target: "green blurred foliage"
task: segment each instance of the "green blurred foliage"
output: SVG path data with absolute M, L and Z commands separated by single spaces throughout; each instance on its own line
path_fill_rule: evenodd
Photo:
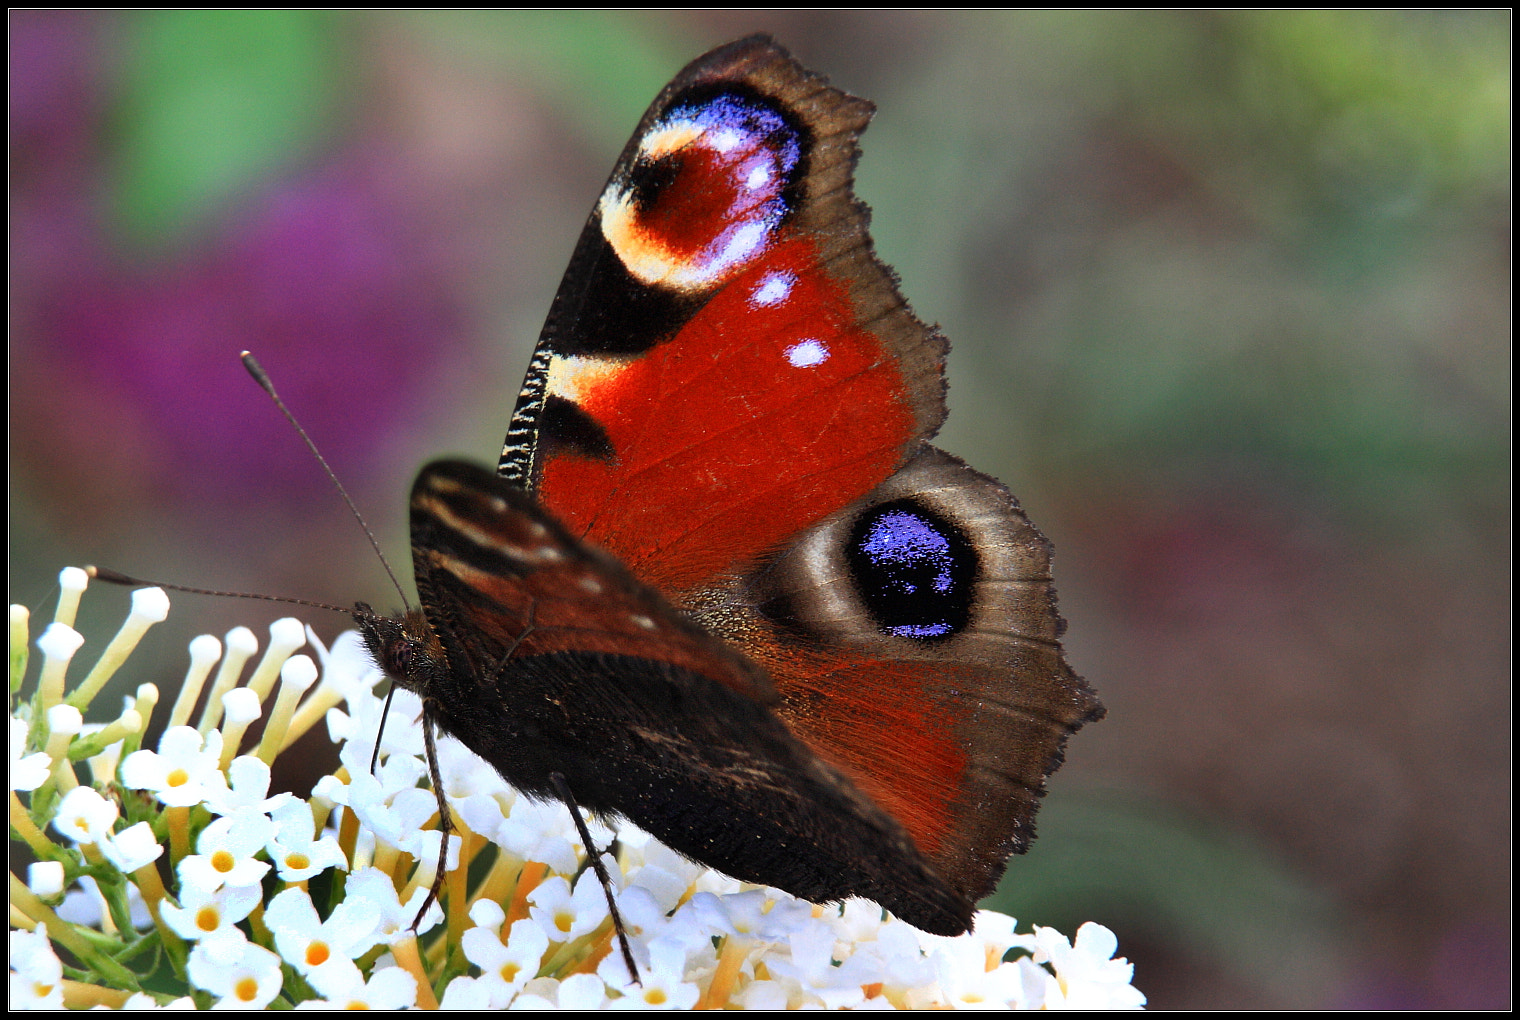
M 307 11 L 245 10 L 160 10 L 123 14 L 120 56 L 125 75 L 115 112 L 112 179 L 116 221 L 128 239 L 162 247 L 227 211 L 230 203 L 261 179 L 285 171 L 301 155 L 315 151 L 332 129 L 338 90 L 344 79 L 342 34 L 333 15 Z
M 983 904 L 1028 923 L 1049 924 L 1068 934 L 1093 917 L 1128 934 L 1159 943 L 1181 943 L 1195 956 L 1227 971 L 1232 979 L 1268 1001 L 1283 992 L 1278 986 L 1284 973 L 1294 973 L 1302 1001 L 1312 1001 L 1328 992 L 1339 961 L 1337 922 L 1322 895 L 1253 842 L 1196 818 L 1189 818 L 1170 805 L 1137 797 L 1094 795 L 1052 798 L 1041 808 L 1038 838 L 1026 857 L 1014 860 L 999 889 Z M 1275 954 L 1263 955 L 1262 946 L 1277 946 Z

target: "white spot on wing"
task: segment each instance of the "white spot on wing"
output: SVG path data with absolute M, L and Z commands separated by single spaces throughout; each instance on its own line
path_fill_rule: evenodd
M 765 246 L 768 239 L 770 224 L 764 221 L 756 222 L 746 222 L 729 232 L 717 257 L 712 260 L 711 274 L 716 277 L 729 268 L 746 261 Z
M 732 128 L 724 127 L 708 131 L 706 140 L 717 152 L 726 153 L 743 143 L 746 137 L 744 133 Z
M 815 339 L 807 339 L 797 343 L 786 349 L 785 353 L 788 361 L 793 367 L 804 368 L 817 366 L 827 360 L 830 354 L 826 346 L 821 342 Z
M 658 628 L 654 620 L 646 616 L 639 614 L 630 614 L 630 620 L 637 626 L 646 630 L 653 631 Z
M 756 306 L 771 306 L 779 303 L 788 297 L 796 279 L 793 274 L 786 272 L 770 272 L 765 275 L 752 293 L 751 300 Z

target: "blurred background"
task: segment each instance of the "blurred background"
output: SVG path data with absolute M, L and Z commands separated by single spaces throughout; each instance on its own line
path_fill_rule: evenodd
M 1506 1007 L 1510 994 L 1510 15 L 1506 13 L 676 13 L 334 14 L 295 12 L 10 13 L 11 291 L 11 599 L 45 610 L 61 565 L 92 563 L 187 584 L 395 606 L 382 571 L 310 456 L 236 362 L 244 347 L 258 355 L 408 576 L 403 497 L 423 461 L 450 453 L 493 463 L 527 358 L 583 220 L 639 114 L 674 71 L 711 46 L 764 29 L 838 85 L 878 104 L 858 174 L 878 245 L 919 314 L 953 339 L 947 448 L 1007 482 L 1054 544 L 1070 659 L 1103 694 L 1110 717 L 1074 738 L 1027 858 L 1014 861 L 997 903 L 1026 923 L 1110 925 L 1153 1007 Z M 175 686 L 190 635 L 286 615 L 256 604 L 179 595 L 171 620 L 148 638 L 160 662 L 120 681 Z M 128 595 L 106 587 L 85 599 L 82 628 L 96 645 L 114 629 Z M 329 640 L 346 623 L 312 620 Z

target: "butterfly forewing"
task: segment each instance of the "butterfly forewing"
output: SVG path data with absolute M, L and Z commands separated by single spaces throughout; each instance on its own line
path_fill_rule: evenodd
M 621 159 L 588 223 L 545 329 L 503 458 L 502 472 L 533 490 L 573 531 L 617 555 L 643 580 L 678 598 L 724 574 L 750 570 L 763 554 L 791 540 L 800 529 L 857 500 L 896 471 L 943 419 L 942 343 L 914 318 L 871 249 L 865 210 L 848 188 L 870 105 L 827 86 L 767 40 L 751 39 L 714 52 L 686 69 L 657 100 Z
M 482 683 L 496 683 L 512 660 L 565 651 L 653 658 L 701 674 L 760 702 L 775 702 L 775 692 L 763 670 L 674 611 L 657 593 L 633 579 L 617 561 L 569 535 L 561 525 L 521 491 L 468 462 L 436 462 L 423 471 L 414 485 L 411 503 L 414 562 L 419 592 L 437 626 L 444 623 L 463 653 L 465 671 L 480 670 Z

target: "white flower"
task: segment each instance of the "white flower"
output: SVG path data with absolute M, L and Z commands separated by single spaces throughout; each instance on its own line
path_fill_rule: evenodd
M 10 787 L 12 791 L 31 791 L 42 785 L 50 775 L 51 759 L 47 753 L 40 751 L 30 754 L 26 753 L 29 727 L 27 721 L 13 716 L 10 721 Z
M 418 887 L 405 905 L 401 903 L 388 874 L 375 868 L 361 868 L 351 874 L 346 885 L 345 906 L 365 912 L 364 916 L 374 918 L 376 941 L 389 945 L 409 933 L 414 919 L 430 890 Z M 443 920 L 443 911 L 435 901 L 429 908 L 416 930 L 419 935 L 424 934 Z
M 322 644 L 313 631 L 307 628 L 308 641 L 317 653 L 323 685 L 333 687 L 350 703 L 361 701 L 379 701 L 372 696 L 373 688 L 386 677 L 376 664 L 361 634 L 355 630 L 345 631 L 336 638 L 329 649 Z
M 606 987 L 598 975 L 581 973 L 568 976 L 559 982 L 557 994 L 557 1003 L 560 1010 L 573 1011 L 593 1011 L 602 1009 L 607 1002 Z
M 224 886 L 214 889 L 187 881 L 182 867 L 180 873 L 182 886 L 179 907 L 165 902 L 160 909 L 164 920 L 174 931 L 187 940 L 209 939 L 235 930 L 236 923 L 245 919 L 260 902 L 261 890 L 259 886 Z
M 28 864 L 27 887 L 40 898 L 48 899 L 60 895 L 64 890 L 65 872 L 62 863 L 55 861 L 45 861 Z
M 467 959 L 481 969 L 480 991 L 488 1000 L 490 1009 L 501 1009 L 509 1005 L 517 992 L 531 979 L 536 976 L 550 941 L 540 926 L 529 918 L 514 923 L 505 946 L 492 926 L 478 925 L 465 931 L 462 937 L 462 947 Z M 472 908 L 472 917 L 479 913 Z
M 347 871 L 349 865 L 336 839 L 328 834 L 314 840 L 314 822 L 311 805 L 304 801 L 294 799 L 273 810 L 275 832 L 265 847 L 282 880 L 288 883 L 304 881 L 333 866 Z
M 938 939 L 933 964 L 943 1002 L 956 1009 L 984 1009 L 1016 1002 L 1035 1009 L 1042 1004 L 1041 1000 L 1027 1001 L 1023 972 L 1016 965 L 1000 964 L 989 968 L 985 950 L 980 940 L 973 936 Z
M 129 874 L 156 861 L 163 854 L 163 848 L 157 842 L 149 822 L 140 822 L 104 839 L 99 844 L 102 855 L 120 871 Z
M 300 974 L 287 998 L 298 1008 L 409 1008 L 432 999 L 409 968 L 472 967 L 440 990 L 443 1008 L 692 1008 L 706 996 L 715 1008 L 938 1008 L 943 1006 L 1110 1008 L 1144 1003 L 1108 929 L 1087 924 L 1072 943 L 1048 928 L 1020 936 L 1011 917 L 981 913 L 974 933 L 954 939 L 925 935 L 863 900 L 821 909 L 774 889 L 752 889 L 685 859 L 630 825 L 617 832 L 620 859 L 608 865 L 640 974 L 634 983 L 609 932 L 605 897 L 564 805 L 523 797 L 452 737 L 438 741 L 440 785 L 473 854 L 465 886 L 491 892 L 472 903 L 459 957 L 446 959 L 439 904 L 412 930 L 438 856 L 437 804 L 424 754 L 418 698 L 402 691 L 385 731 L 380 768 L 369 771 L 382 703 L 370 692 L 377 675 L 357 634 L 349 633 L 328 652 L 312 640 L 328 678 L 297 706 L 287 699 L 271 713 L 303 727 L 326 713 L 346 771 L 319 781 L 311 802 L 269 793 L 269 767 L 254 755 L 236 758 L 224 775 L 218 763 L 231 734 L 263 711 L 254 682 L 223 699 L 229 735 L 171 726 L 155 751 L 137 751 L 119 765 L 123 783 L 180 810 L 164 814 L 144 799 L 101 796 L 110 778 L 37 803 L 36 822 L 87 848 L 89 871 L 56 910 L 60 918 L 92 929 L 89 940 L 106 952 L 98 964 L 79 959 L 80 995 L 93 983 L 113 988 L 110 961 L 134 936 L 102 921 L 106 893 L 127 897 L 135 926 L 151 925 L 138 882 L 160 903 L 163 923 L 193 943 L 187 964 L 190 984 L 218 997 L 217 1007 L 253 1011 L 274 1004 L 284 973 Z M 63 658 L 43 663 L 44 686 L 30 710 L 53 698 L 50 753 L 26 755 L 29 719 L 11 718 L 13 790 L 39 787 L 79 726 L 79 712 L 64 704 Z M 43 928 L 12 934 L 12 1004 L 60 1006 L 63 973 Z M 359 864 L 346 878 L 318 882 L 321 892 L 342 891 L 325 920 L 304 888 L 292 886 L 271 897 L 251 930 L 272 935 L 278 955 L 250 942 L 242 923 L 274 887 L 262 851 L 290 884 Z M 178 862 L 175 885 L 161 891 L 154 862 L 164 854 L 153 827 L 181 846 L 189 823 L 199 852 Z M 33 893 L 56 898 L 69 869 L 44 861 L 27 872 Z M 315 825 L 313 803 L 342 806 L 324 834 Z M 159 815 L 114 834 L 122 804 L 132 804 L 132 818 Z M 613 833 L 590 820 L 592 845 L 608 845 Z M 128 1008 L 155 1008 L 152 997 L 136 993 Z M 347 699 L 346 712 L 328 711 L 339 688 Z M 1013 963 L 1002 962 L 1010 948 L 1027 952 Z M 451 868 L 463 841 L 450 841 Z M 218 818 L 184 810 L 202 804 Z M 585 953 L 601 953 L 591 974 Z
M 298 887 L 279 892 L 271 901 L 265 915 L 265 922 L 273 933 L 281 956 L 325 995 L 332 999 L 346 993 L 357 984 L 363 986 L 363 978 L 353 961 L 379 942 L 379 913 L 365 905 L 362 897 L 348 897 L 333 912 L 326 922 L 321 921 L 307 893 Z
M 749 983 L 733 1001 L 747 1010 L 772 1011 L 781 1011 L 789 1008 L 790 1002 L 787 989 L 782 982 L 771 980 L 756 980 Z
M 514 1000 L 510 1008 L 514 1010 L 556 1010 L 560 981 L 550 977 L 531 979 Z
M 122 1008 L 126 1011 L 195 1010 L 195 1002 L 188 996 L 183 996 L 161 1005 L 151 996 L 142 992 L 137 992 L 128 997 Z
M 130 788 L 150 790 L 166 806 L 188 807 L 201 803 L 209 790 L 224 786 L 219 766 L 222 744 L 221 732 L 213 729 L 203 739 L 194 727 L 180 726 L 167 729 L 160 740 L 158 753 L 142 749 L 131 754 L 122 762 L 120 773 L 123 783 Z
M 839 954 L 836 949 L 839 937 L 828 915 L 801 923 L 789 936 L 791 959 L 778 959 L 767 965 L 773 976 L 792 979 L 806 993 L 828 1008 L 837 1009 L 857 1006 L 865 1000 L 863 986 L 885 980 L 879 962 L 864 954 L 858 956 Z
M 579 863 L 572 840 L 573 824 L 565 807 L 557 802 L 541 802 L 520 795 L 513 804 L 509 815 L 495 833 L 489 834 L 494 842 L 518 858 L 547 864 L 551 869 L 563 873 L 574 873 Z
M 482 981 L 468 976 L 459 976 L 452 980 L 445 990 L 440 1001 L 440 1009 L 447 1011 L 483 1011 L 501 1008 L 494 1005 Z
M 279 956 L 245 940 L 239 943 L 241 932 L 237 932 L 237 938 L 229 937 L 212 943 L 204 942 L 197 944 L 191 953 L 188 965 L 189 978 L 195 986 L 221 997 L 213 1008 L 251 1010 L 264 1009 L 281 990 L 282 980 Z
M 638 857 L 642 863 L 631 865 L 628 875 L 631 889 L 640 888 L 648 891 L 654 898 L 662 915 L 672 912 L 688 895 L 704 869 L 699 865 L 653 840 L 652 836 L 630 825 L 625 825 L 619 833 L 619 839 L 626 857 Z
M 656 939 L 648 945 L 649 965 L 640 975 L 641 984 L 630 982 L 620 956 L 614 953 L 604 959 L 598 971 L 601 980 L 623 992 L 623 997 L 611 1004 L 614 1009 L 668 1009 L 690 1010 L 697 1002 L 702 992 L 696 983 L 687 980 L 687 948 L 671 939 Z M 565 1007 L 562 989 L 561 1006 Z
M 904 999 L 910 989 L 931 984 L 934 976 L 933 967 L 922 946 L 922 933 L 905 922 L 891 918 L 879 924 L 873 940 L 855 946 L 856 953 L 868 952 L 881 960 L 884 973 L 884 993 L 889 990 Z M 871 908 L 880 912 L 874 903 Z
M 52 825 L 59 833 L 79 844 L 94 844 L 109 835 L 119 815 L 119 810 L 115 802 L 107 800 L 91 787 L 79 786 L 65 794 L 58 805 Z
M 438 758 L 445 794 L 453 804 L 461 804 L 468 800 L 485 797 L 493 799 L 500 798 L 508 805 L 517 798 L 511 787 L 507 786 L 495 769 L 453 737 L 447 737 L 437 742 Z
M 259 693 L 247 687 L 235 687 L 222 695 L 223 723 L 231 733 L 236 728 L 238 732 L 263 716 L 262 700 Z M 266 655 L 266 659 L 275 657 L 275 650 L 272 644 Z M 276 621 L 276 626 L 283 621 Z
M 183 996 L 161 1005 L 151 996 L 142 992 L 137 992 L 130 995 L 121 1008 L 126 1011 L 196 1010 L 195 1002 L 188 996 Z
M 1118 941 L 1110 929 L 1089 921 L 1079 928 L 1073 944 L 1054 928 L 1036 928 L 1035 937 L 1039 950 L 1034 958 L 1039 961 L 1042 955 L 1052 964 L 1059 988 L 1058 1001 L 1049 1004 L 1049 1008 L 1092 1009 L 1138 1009 L 1144 1005 L 1146 997 L 1132 986 L 1133 966 L 1124 958 L 1114 958 Z
M 377 838 L 420 859 L 434 859 L 437 848 L 425 848 L 425 832 L 432 832 L 436 840 L 436 830 L 423 830 L 423 824 L 438 810 L 436 796 L 432 790 L 412 786 L 391 794 L 387 799 L 371 796 L 361 796 L 353 806 L 362 823 L 375 832 Z M 354 786 L 364 793 L 385 792 L 369 786 L 370 777 L 363 776 L 356 778 Z
M 537 886 L 529 896 L 530 916 L 552 940 L 560 942 L 570 941 L 590 933 L 609 918 L 605 894 L 593 869 L 589 868 L 581 875 L 572 894 L 570 884 L 561 876 L 552 876 Z M 616 864 L 612 862 L 611 873 L 621 876 Z
M 398 966 L 376 970 L 368 982 L 363 981 L 356 967 L 353 972 L 356 980 L 340 989 L 324 989 L 323 994 L 328 998 L 321 1000 L 307 1000 L 297 1005 L 296 1009 L 397 1010 L 416 1006 L 417 990 L 416 978 Z
M 270 767 L 256 756 L 243 755 L 233 759 L 228 768 L 228 774 L 225 778 L 219 770 L 207 777 L 204 801 L 209 810 L 216 814 L 225 815 L 247 810 L 268 814 L 278 807 L 294 800 L 293 794 L 281 793 L 271 798 L 268 794 L 271 777 Z
M 256 886 L 269 871 L 271 866 L 255 857 L 273 836 L 274 826 L 268 817 L 254 810 L 244 809 L 235 814 L 215 819 L 203 830 L 197 842 L 198 854 L 184 857 L 177 866 L 183 883 L 210 890 L 224 886 Z
M 423 763 L 409 756 L 394 755 L 381 766 L 378 777 L 364 773 L 357 775 L 345 786 L 332 777 L 325 777 L 314 787 L 313 794 L 347 806 L 355 812 L 363 829 L 368 830 L 379 841 L 410 854 L 421 862 L 437 862 L 441 833 L 436 829 L 424 829 L 422 825 L 438 811 L 438 802 L 434 792 L 415 785 L 427 769 Z M 457 834 L 450 837 L 447 866 L 454 867 L 463 841 Z
M 63 978 L 61 965 L 43 928 L 33 932 L 11 929 L 9 946 L 11 975 L 9 1004 L 11 1009 L 63 1009 Z
M 348 700 L 349 714 L 334 709 L 327 714 L 329 731 L 344 742 L 340 752 L 340 760 L 353 776 L 368 773 L 376 739 L 380 740 L 381 759 L 398 757 L 419 760 L 425 753 L 420 720 L 422 708 L 420 699 L 410 691 L 399 690 L 395 692 L 383 732 L 380 723 L 384 710 L 384 700 L 375 697 L 366 690 Z

